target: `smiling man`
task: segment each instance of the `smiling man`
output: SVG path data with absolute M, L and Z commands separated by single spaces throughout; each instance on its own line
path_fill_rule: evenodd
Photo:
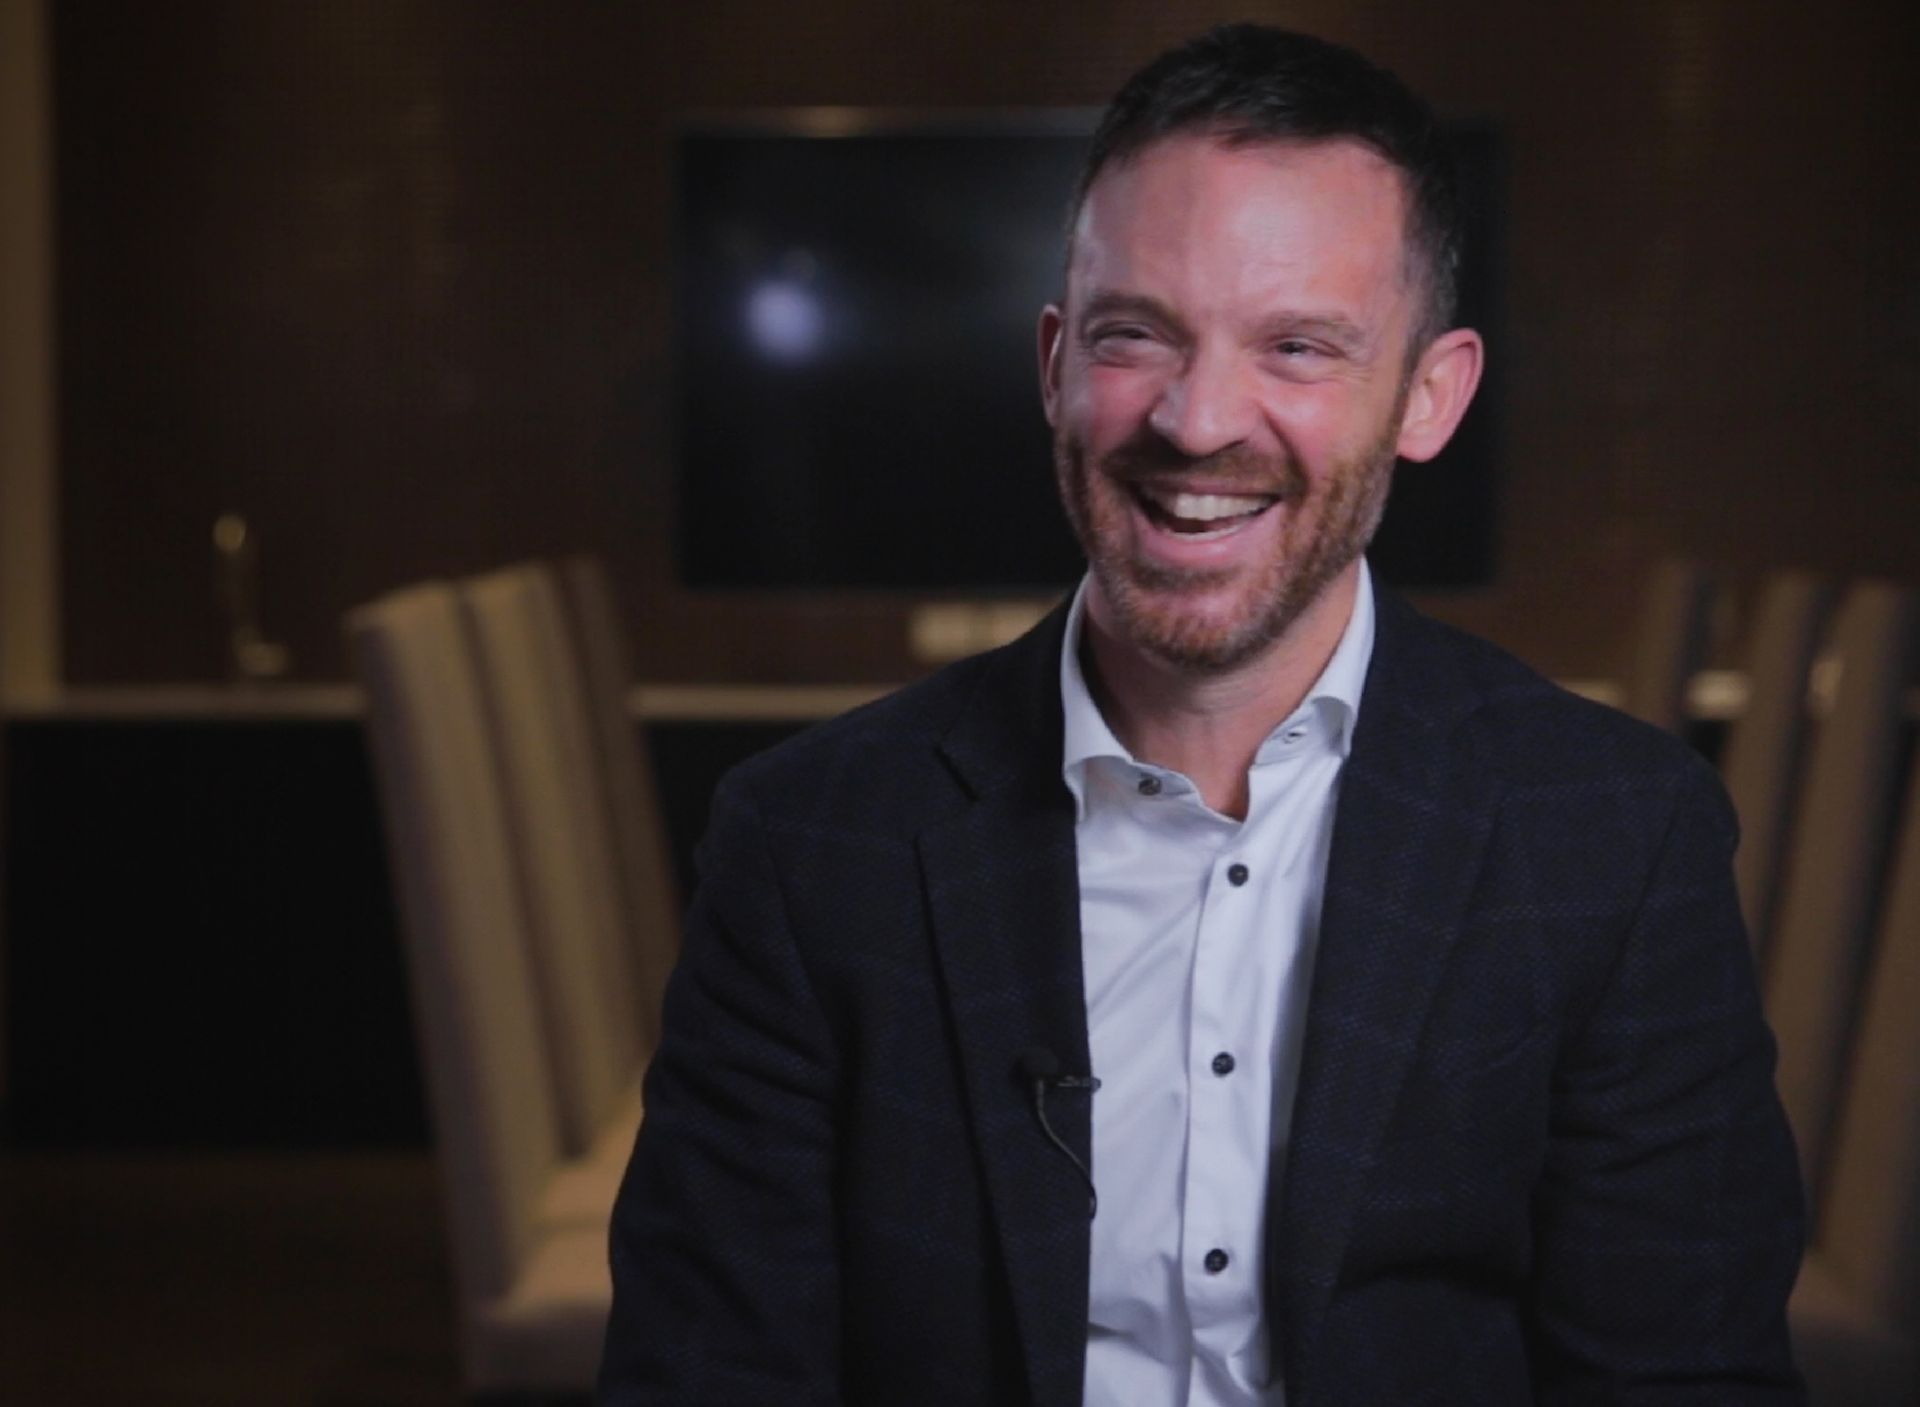
M 615 1297 L 601 1388 L 608 1404 L 1431 1404 L 1800 1402 L 1783 1321 L 1802 1236 L 1799 1186 L 1730 877 L 1733 820 L 1713 775 L 1678 742 L 1562 693 L 1497 650 L 1426 621 L 1371 581 L 1363 559 L 1398 459 L 1428 460 L 1447 443 L 1480 379 L 1481 339 L 1452 323 L 1458 224 L 1447 157 L 1430 113 L 1392 77 L 1349 51 L 1292 33 L 1235 25 L 1157 59 L 1108 108 L 1075 199 L 1064 297 L 1039 317 L 1040 378 L 1063 501 L 1091 567 L 1075 598 L 1029 636 L 762 755 L 722 784 L 612 1244 Z
M 1442 446 L 1476 384 L 1481 348 L 1474 332 L 1455 329 L 1413 356 L 1429 275 L 1404 267 L 1404 186 L 1394 165 L 1358 141 L 1258 142 L 1204 129 L 1166 137 L 1093 185 L 1076 221 L 1067 311 L 1049 307 L 1041 321 L 1043 381 L 1049 420 L 1056 426 L 1062 497 L 1094 567 L 1094 617 L 1103 635 L 1129 640 L 1182 671 L 1220 673 L 1277 654 L 1275 643 L 1312 613 L 1337 631 L 1351 609 L 1358 560 L 1384 509 L 1395 453 L 1426 459 Z M 1408 391 L 1417 385 L 1423 398 L 1409 424 Z

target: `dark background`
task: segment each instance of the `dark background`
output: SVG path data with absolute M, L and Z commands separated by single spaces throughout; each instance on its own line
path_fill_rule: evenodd
M 1079 577 L 1083 559 L 1058 506 L 1049 435 L 1036 432 L 1034 309 L 1063 296 L 1065 192 L 1075 188 L 1096 113 L 1073 109 L 927 119 L 865 108 L 849 133 L 842 109 L 797 109 L 784 126 L 691 127 L 674 138 L 674 445 L 678 579 L 691 587 L 1015 591 L 1057 595 Z M 1488 376 L 1453 438 L 1425 468 L 1398 480 L 1369 558 L 1386 583 L 1403 588 L 1486 586 L 1496 579 L 1498 377 Z M 1483 125 L 1456 125 L 1453 136 L 1466 237 L 1458 276 L 1458 319 L 1502 341 L 1494 293 L 1504 188 L 1499 135 Z M 797 321 L 757 326 L 751 308 L 774 289 Z
M 1218 19 L 1262 17 L 1358 44 L 1456 115 L 1488 120 L 1506 136 L 1509 168 L 1504 332 L 1491 352 L 1501 379 L 1502 567 L 1491 586 L 1426 596 L 1425 604 L 1565 675 L 1611 672 L 1648 562 L 1676 550 L 1718 563 L 1737 584 L 1777 565 L 1907 575 L 1920 494 L 1920 222 L 1910 3 L 1769 4 L 1752 1 L 1172 4 L 1156 0 L 904 7 L 889 0 L 681 4 L 441 3 L 419 0 L 144 5 L 71 0 L 51 8 L 56 92 L 64 647 L 71 683 L 218 679 L 225 661 L 207 534 L 222 510 L 246 512 L 264 547 L 264 627 L 293 647 L 297 677 L 346 677 L 337 619 L 347 606 L 402 582 L 538 554 L 595 549 L 613 564 L 644 677 L 661 680 L 874 680 L 906 677 L 906 596 L 688 591 L 675 583 L 671 537 L 668 132 L 686 112 L 818 104 L 976 108 L 1095 105 L 1152 52 Z

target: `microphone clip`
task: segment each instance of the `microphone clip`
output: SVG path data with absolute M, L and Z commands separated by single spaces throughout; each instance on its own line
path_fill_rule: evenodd
M 1097 1216 L 1098 1204 L 1097 1190 L 1089 1170 L 1053 1128 L 1047 1116 L 1046 1096 L 1049 1089 L 1097 1091 L 1102 1082 L 1092 1074 L 1076 1075 L 1063 1072 L 1059 1059 L 1049 1048 L 1034 1045 L 1022 1052 L 1016 1063 L 1016 1073 L 1031 1086 L 1033 1109 L 1043 1134 L 1072 1164 L 1085 1182 L 1089 1193 L 1090 1219 Z

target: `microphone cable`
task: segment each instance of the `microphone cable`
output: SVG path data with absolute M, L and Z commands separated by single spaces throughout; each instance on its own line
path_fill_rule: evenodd
M 1046 1112 L 1046 1094 L 1049 1088 L 1098 1090 L 1101 1083 L 1097 1077 L 1068 1075 L 1061 1072 L 1061 1062 L 1051 1050 L 1036 1044 L 1022 1052 L 1016 1066 L 1017 1071 L 1031 1086 L 1034 1112 L 1044 1135 L 1072 1164 L 1085 1182 L 1089 1193 L 1090 1219 L 1097 1217 L 1098 1203 L 1097 1191 L 1089 1170 L 1051 1125 Z

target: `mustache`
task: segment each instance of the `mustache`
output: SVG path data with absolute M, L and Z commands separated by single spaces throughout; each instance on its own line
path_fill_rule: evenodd
M 1206 456 L 1186 456 L 1157 436 L 1142 436 L 1113 450 L 1101 459 L 1100 469 L 1110 478 L 1128 486 L 1152 483 L 1163 485 L 1172 480 L 1189 477 L 1202 478 L 1217 491 L 1272 496 L 1289 501 L 1303 497 L 1307 487 L 1306 476 L 1294 459 L 1286 454 L 1267 455 L 1236 445 Z

